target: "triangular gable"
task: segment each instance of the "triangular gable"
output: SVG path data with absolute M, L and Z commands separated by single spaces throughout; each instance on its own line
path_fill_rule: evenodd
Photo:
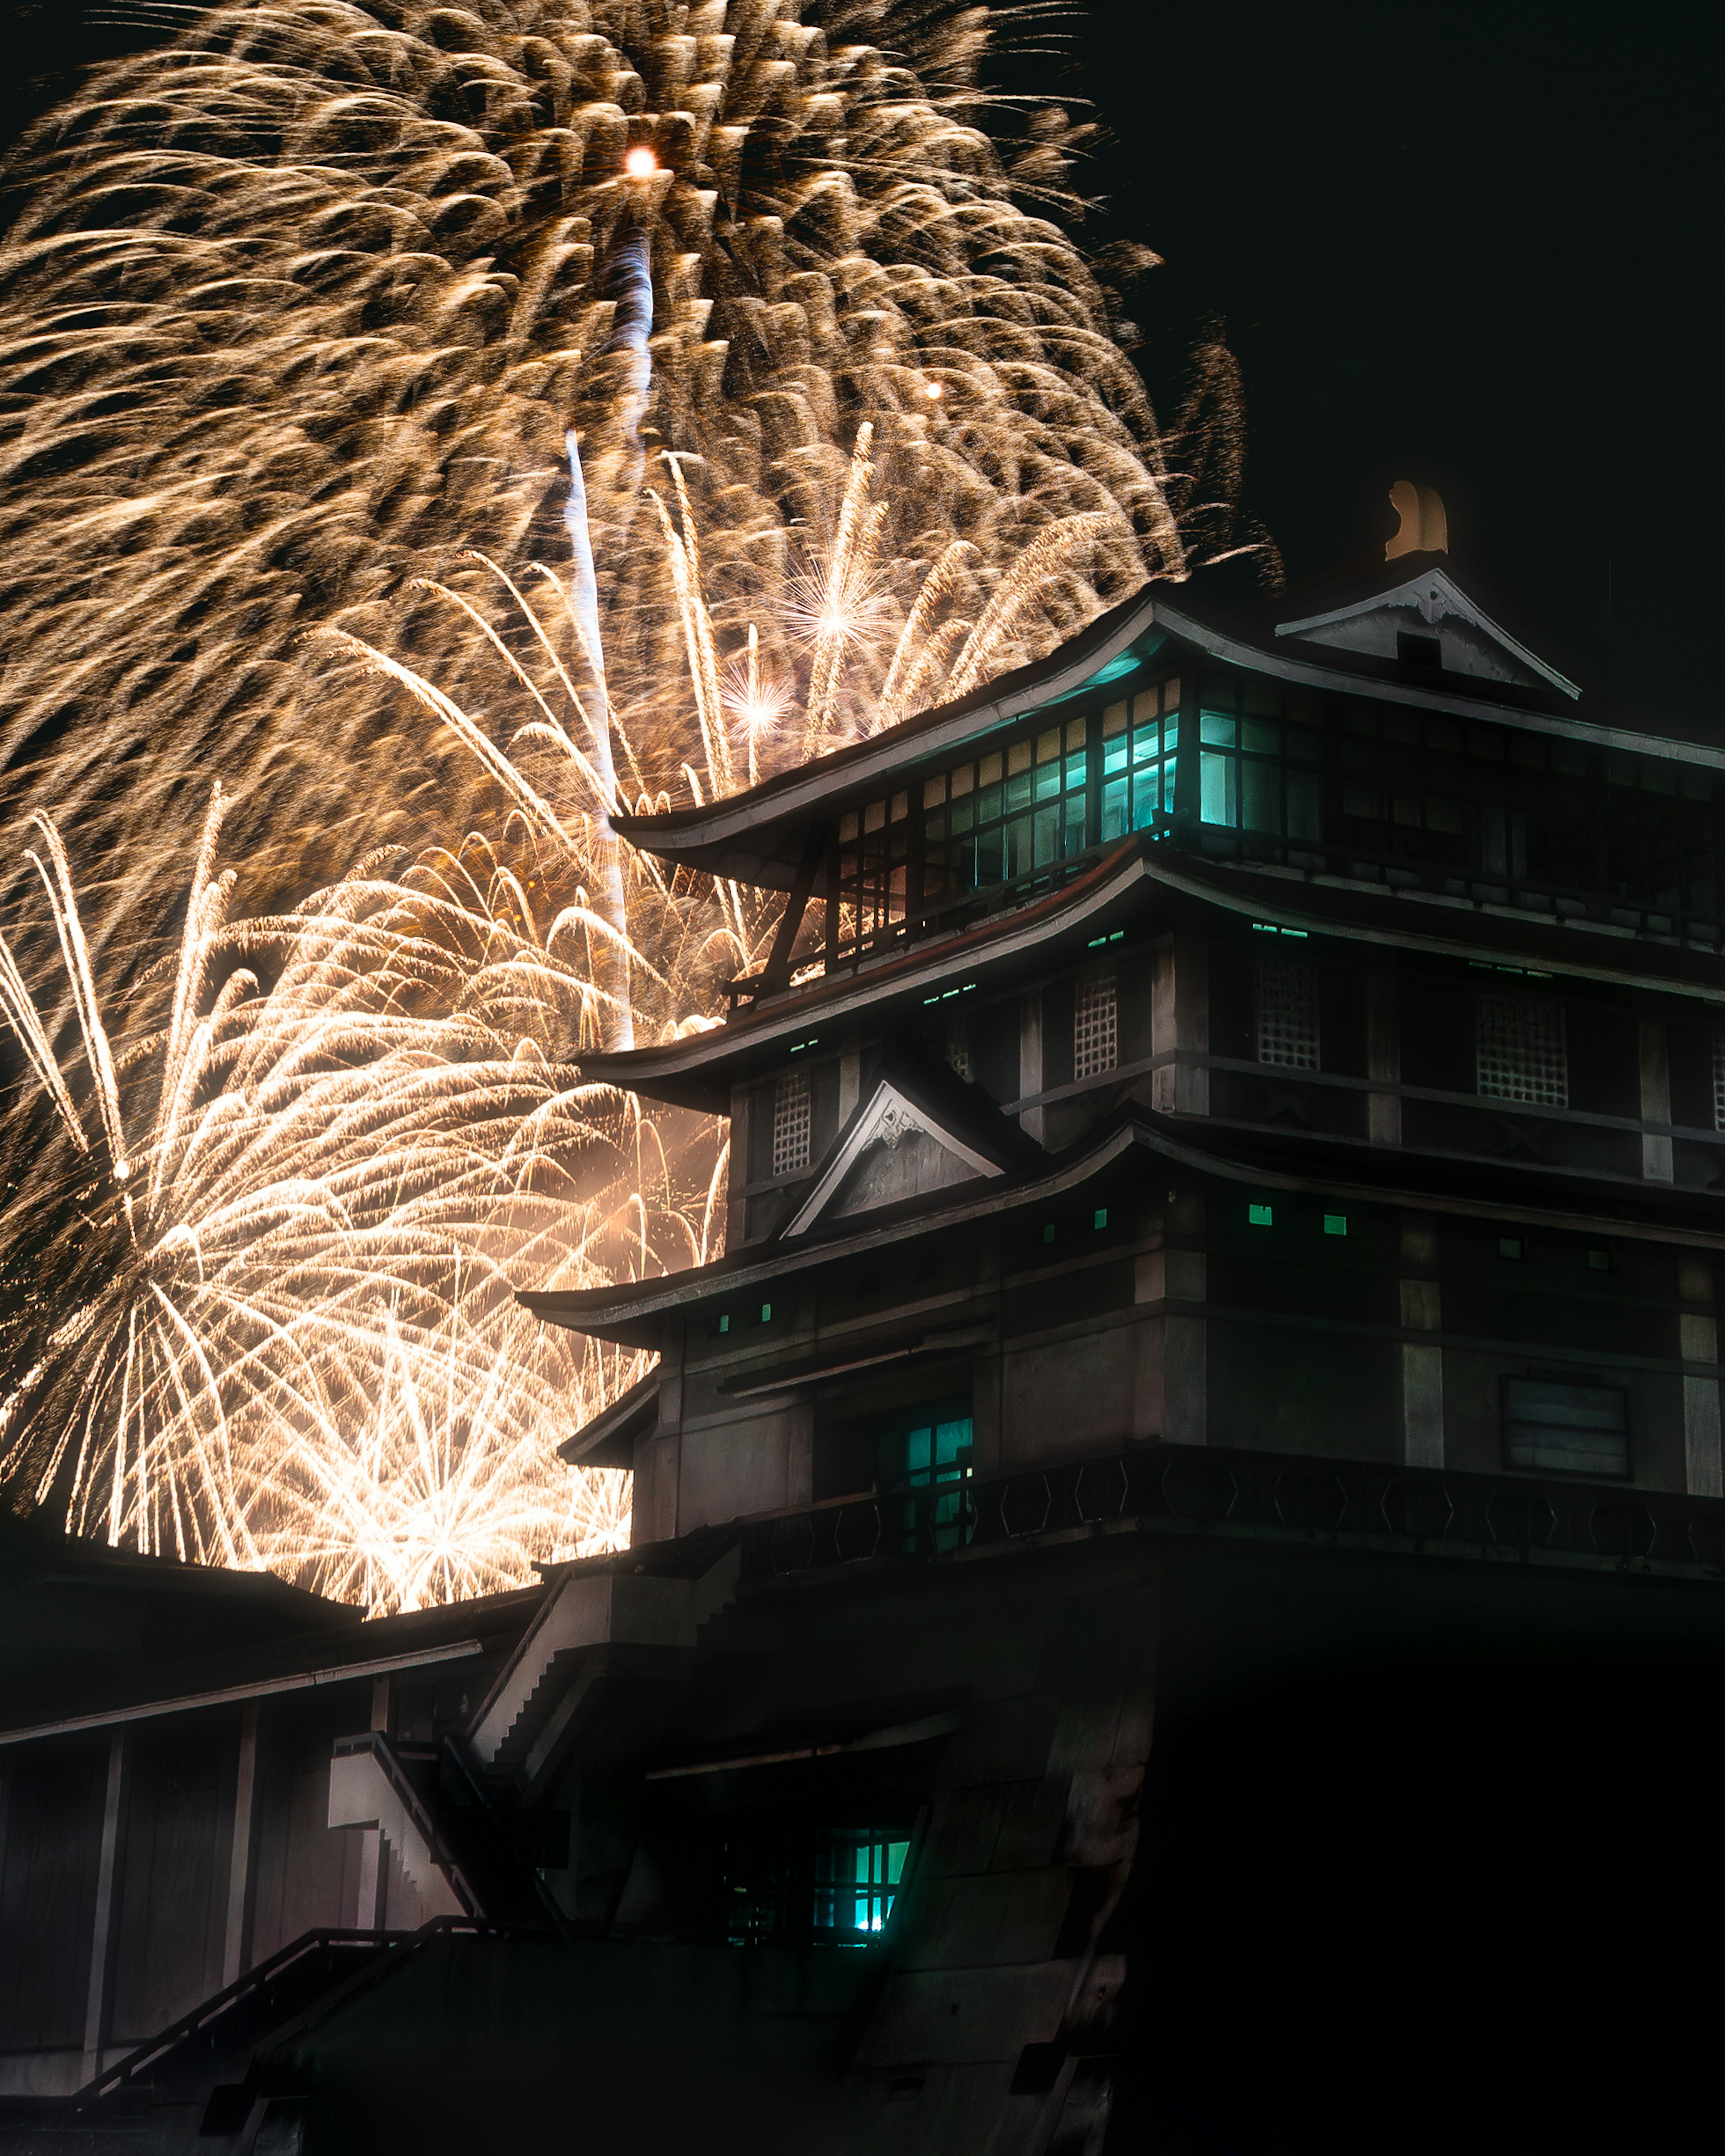
M 1005 1170 L 948 1127 L 926 1106 L 914 1102 L 890 1080 L 882 1079 L 782 1234 L 786 1240 L 805 1234 L 830 1208 L 838 1214 L 864 1211 L 962 1181 L 1002 1176 Z M 878 1192 L 853 1183 L 853 1171 L 871 1166 L 867 1158 L 873 1149 L 892 1158 L 893 1172 L 886 1173 Z
M 1443 670 L 1534 688 L 1554 688 L 1574 700 L 1581 690 L 1489 619 L 1441 567 L 1428 566 L 1393 588 L 1331 611 L 1277 624 L 1275 634 L 1394 660 L 1403 656 L 1397 639 L 1405 632 L 1439 642 Z

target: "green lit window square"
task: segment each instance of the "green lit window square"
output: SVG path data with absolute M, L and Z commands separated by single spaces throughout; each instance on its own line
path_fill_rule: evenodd
M 1045 1224 L 1042 1229 L 1041 1240 L 1045 1245 L 1052 1245 L 1055 1239 L 1055 1224 L 1050 1222 Z
M 1348 1232 L 1348 1224 L 1347 1216 L 1335 1214 L 1326 1214 L 1323 1217 L 1323 1231 L 1326 1235 L 1345 1237 Z
M 1230 828 L 1237 824 L 1236 760 L 1233 756 L 1204 752 L 1200 757 L 1200 818 L 1204 824 Z
M 773 1317 L 773 1305 L 769 1302 L 763 1302 L 760 1307 L 760 1322 L 764 1325 L 771 1322 Z
M 1108 1213 L 1106 1208 L 1099 1208 L 1095 1210 L 1093 1216 L 1093 1229 L 1097 1231 L 1105 1230 L 1108 1223 Z
M 716 1328 L 719 1334 L 722 1336 L 728 1333 L 731 1322 L 729 1313 L 719 1315 Z
M 1273 1225 L 1273 1213 L 1271 1206 L 1266 1204 L 1250 1204 L 1248 1208 L 1248 1219 L 1250 1225 L 1267 1228 Z

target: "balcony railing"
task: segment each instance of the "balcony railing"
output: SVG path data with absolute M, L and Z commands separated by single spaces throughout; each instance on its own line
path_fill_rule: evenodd
M 1306 1540 L 1356 1541 L 1446 1553 L 1542 1558 L 1579 1565 L 1725 1574 L 1725 1502 L 1592 1481 L 1455 1472 L 1224 1449 L 1147 1444 L 1104 1457 L 916 1491 L 854 1497 L 745 1527 L 743 1569 L 752 1577 L 783 1575 L 884 1558 L 937 1559 L 968 1548 L 1104 1527 L 1113 1522 Z

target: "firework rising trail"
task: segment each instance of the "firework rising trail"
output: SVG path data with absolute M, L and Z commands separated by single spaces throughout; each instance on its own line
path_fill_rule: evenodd
M 20 1177 L 0 1226 L 10 1298 L 0 1470 L 11 1489 L 118 1542 L 278 1569 L 381 1609 L 522 1578 L 534 1558 L 618 1530 L 619 1491 L 587 1477 L 577 1520 L 552 1447 L 635 1369 L 525 1324 L 510 1290 L 685 1265 L 717 1249 L 718 1134 L 581 1084 L 564 1058 L 702 1024 L 722 979 L 759 963 L 774 927 L 757 897 L 619 850 L 610 812 L 724 793 L 1034 655 L 1140 581 L 1231 546 L 1240 439 L 1230 361 L 1213 348 L 1172 456 L 1118 336 L 1118 303 L 1074 244 L 1069 159 L 1085 131 L 1050 104 L 1009 114 L 981 87 L 993 24 L 985 9 L 748 3 L 359 8 L 315 1 L 209 9 L 168 49 L 104 69 L 13 161 L 18 210 L 0 264 L 0 582 L 8 629 L 0 767 L 49 902 L 0 952 L 0 998 L 38 1083 L 10 1111 Z M 230 794 L 221 847 L 199 821 L 214 773 Z M 81 908 L 54 816 L 86 870 Z M 190 881 L 177 963 L 160 960 Z
M 69 1086 L 10 947 L 0 942 L 0 1003 L 39 1075 L 45 1123 L 8 1194 L 8 1394 L 0 1406 L 0 1481 L 114 1543 L 228 1565 L 261 1565 L 381 1610 L 521 1583 L 535 1562 L 614 1539 L 627 1528 L 617 1476 L 569 1477 L 553 1445 L 643 1366 L 527 1319 L 512 1289 L 547 1277 L 585 1285 L 699 1261 L 709 1253 L 722 1156 L 692 1118 L 680 1157 L 625 1098 L 576 1081 L 544 1046 L 593 1029 L 582 909 L 546 916 L 536 883 L 480 860 L 351 878 L 284 917 L 228 920 L 232 876 L 215 874 L 219 801 L 197 850 L 178 958 L 152 988 L 153 1020 L 110 1042 L 98 1007 L 64 849 L 45 819 L 32 851 L 71 982 L 83 1069 Z
M 608 679 L 569 627 L 559 634 L 591 711 L 600 771 L 626 732 L 642 791 L 680 791 L 691 715 L 680 619 L 649 490 L 675 452 L 701 523 L 715 665 L 735 693 L 752 626 L 759 679 L 809 716 L 752 747 L 761 770 L 937 696 L 948 661 L 984 673 L 1033 654 L 1150 572 L 1181 573 L 1190 529 L 1214 552 L 1228 520 L 1188 440 L 1176 472 L 1110 317 L 1116 300 L 1077 248 L 1070 157 L 1086 131 L 1050 103 L 1010 110 L 982 85 L 997 24 L 985 8 L 775 0 L 480 1 L 472 8 L 264 2 L 201 11 L 169 48 L 96 70 L 80 99 L 42 123 L 12 163 L 16 214 L 0 266 L 0 590 L 10 639 L 0 749 L 15 812 L 50 811 L 105 870 L 85 899 L 99 973 L 121 945 L 145 953 L 170 901 L 157 864 L 190 848 L 211 774 L 233 794 L 228 847 L 251 906 L 330 880 L 380 844 L 449 844 L 484 807 L 480 776 L 449 739 L 404 719 L 400 701 L 306 630 L 331 623 L 398 654 L 480 717 L 495 691 L 490 653 L 413 579 L 480 587 L 464 547 L 515 567 L 557 559 L 572 436 L 583 477 Z M 990 615 L 999 584 L 1030 540 L 1070 519 L 1035 589 Z M 858 429 L 873 424 L 874 518 L 844 526 Z M 860 576 L 875 618 L 867 639 L 837 622 Z M 920 593 L 919 635 L 883 704 L 878 695 Z

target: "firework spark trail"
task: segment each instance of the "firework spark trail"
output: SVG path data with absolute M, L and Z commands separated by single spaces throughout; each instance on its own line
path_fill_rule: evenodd
M 632 484 L 644 445 L 680 453 L 706 538 L 706 595 L 721 667 L 757 633 L 763 666 L 834 740 L 895 714 L 875 698 L 901 625 L 944 560 L 926 633 L 982 619 L 999 580 L 1038 531 L 1072 516 L 1113 520 L 1083 569 L 1016 609 L 987 663 L 1031 656 L 1151 570 L 1178 573 L 1189 556 L 1180 521 L 1210 495 L 1186 442 L 1176 470 L 1110 320 L 1117 304 L 1061 226 L 1080 213 L 1066 169 L 1084 130 L 1050 104 L 1016 115 L 980 85 L 993 32 L 986 11 L 829 0 L 802 22 L 793 0 L 479 1 L 465 13 L 418 0 L 250 0 L 201 12 L 168 49 L 104 67 L 20 149 L 11 173 L 23 205 L 0 262 L 0 583 L 10 646 L 0 752 L 14 810 L 48 809 L 110 871 L 85 900 L 99 973 L 148 958 L 170 900 L 157 864 L 189 850 L 210 773 L 229 788 L 228 852 L 249 906 L 331 879 L 377 846 L 447 843 L 484 811 L 478 773 L 307 627 L 331 621 L 402 657 L 469 712 L 489 707 L 488 655 L 415 582 L 451 575 L 466 547 L 508 564 L 552 558 L 577 435 L 605 645 L 593 752 L 606 767 L 608 716 L 632 737 L 645 791 L 680 793 L 691 706 L 661 535 Z M 859 425 L 872 423 L 877 527 L 866 536 L 882 628 L 834 696 L 792 619 L 794 582 L 831 570 Z M 800 747 L 790 732 L 755 744 L 766 769 Z M 1206 548 L 1227 541 L 1212 503 L 1199 516 Z
M 606 1089 L 579 1085 L 544 1049 L 581 1029 L 592 986 L 557 955 L 567 910 L 537 935 L 528 891 L 508 871 L 457 860 L 393 881 L 356 877 L 287 916 L 229 921 L 226 879 L 212 875 L 220 804 L 208 821 L 163 1024 L 112 1045 L 94 1010 L 85 1060 L 113 1074 L 113 1108 L 95 1139 L 69 1088 L 49 1089 L 60 1140 L 34 1147 L 7 1211 L 9 1236 L 34 1247 L 44 1288 L 13 1304 L 5 1342 L 13 1389 L 0 1406 L 0 1480 L 112 1542 L 224 1564 L 264 1565 L 382 1609 L 521 1583 L 533 1563 L 621 1531 L 616 1478 L 567 1476 L 551 1448 L 642 1366 L 529 1321 L 512 1296 L 515 1279 L 586 1283 L 699 1261 L 711 1251 L 721 1163 L 709 1126 L 686 1120 L 681 1156 Z M 77 907 L 56 831 L 41 834 L 62 875 L 44 879 L 57 928 L 76 954 Z M 53 1063 L 37 1008 L 27 998 L 7 1014 Z M 17 980 L 14 954 L 0 942 L 0 971 Z
M 719 981 L 758 963 L 774 927 L 758 896 L 620 852 L 608 821 L 615 805 L 711 798 L 1045 649 L 1113 596 L 1230 543 L 1238 434 L 1226 354 L 1204 356 L 1204 434 L 1188 428 L 1177 470 L 1110 324 L 1115 303 L 1068 237 L 1067 156 L 1083 131 L 1045 105 L 1007 141 L 979 81 L 988 15 L 833 0 L 805 25 L 790 0 L 377 5 L 262 3 L 210 8 L 167 51 L 105 69 L 22 152 L 25 206 L 0 262 L 0 578 L 12 639 L 0 745 L 12 808 L 37 818 L 61 982 L 0 941 L 0 1000 L 42 1088 L 10 1111 L 26 1168 L 0 1223 L 0 1262 L 12 1281 L 0 1478 L 117 1542 L 277 1568 L 380 1609 L 481 1589 L 618 1521 L 619 1487 L 580 1481 L 581 1527 L 550 1449 L 637 1368 L 521 1320 L 512 1283 L 587 1282 L 699 1260 L 722 1234 L 718 1133 L 579 1082 L 558 1057 L 703 1024 Z M 189 859 L 191 892 L 170 988 L 150 969 Z M 107 875 L 80 909 L 51 808 Z M 195 820 L 213 769 L 228 788 L 224 858 Z M 240 915 L 312 881 L 323 886 L 292 914 Z M 69 1086 L 57 1045 L 73 1016 L 85 1069 Z M 100 1011 L 108 991 L 128 997 L 113 1051 Z M 563 522 L 568 579 L 540 565 Z

